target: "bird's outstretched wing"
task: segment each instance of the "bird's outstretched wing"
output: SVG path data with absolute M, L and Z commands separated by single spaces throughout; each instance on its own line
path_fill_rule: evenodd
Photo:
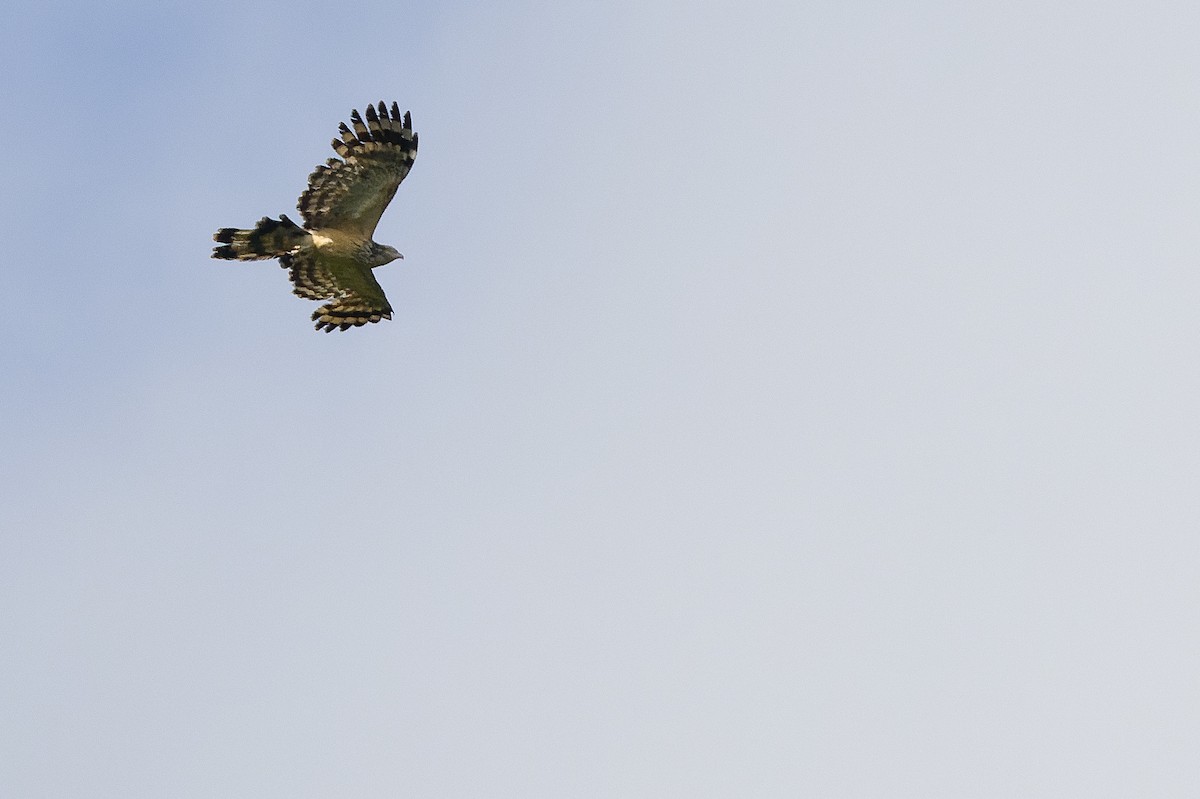
M 280 257 L 281 266 L 289 270 L 289 277 L 294 285 L 293 293 L 303 298 L 313 300 L 333 300 L 312 314 L 316 329 L 329 332 L 335 329 L 345 330 L 349 328 L 391 318 L 392 309 L 382 289 L 374 277 L 370 268 L 351 258 L 330 257 L 315 250 L 303 250 Z
M 406 111 L 402 117 L 397 103 L 393 102 L 389 111 L 382 100 L 376 108 L 368 105 L 365 120 L 355 109 L 351 115 L 352 129 L 340 123 L 341 138 L 330 143 L 342 160 L 332 157 L 309 176 L 308 187 L 299 199 L 298 208 L 307 229 L 334 228 L 370 240 L 384 210 L 411 168 L 417 149 L 418 139 L 411 126 L 411 115 Z

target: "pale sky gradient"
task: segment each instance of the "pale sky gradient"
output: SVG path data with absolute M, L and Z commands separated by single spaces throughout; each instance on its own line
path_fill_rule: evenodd
M 0 194 L 6 311 L 0 315 L 0 797 L 167 797 L 1189 797 L 1200 796 L 1200 5 L 1188 2 L 864 2 L 354 3 L 19 3 L 0 24 L 0 85 L 8 149 Z M 279 267 L 209 260 L 212 230 L 288 212 L 349 110 L 383 98 L 411 111 L 422 151 L 376 234 L 407 257 L 378 271 L 396 319 L 342 334 L 317 334 Z

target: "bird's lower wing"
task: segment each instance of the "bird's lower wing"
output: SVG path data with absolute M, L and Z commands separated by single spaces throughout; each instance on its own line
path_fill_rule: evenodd
M 315 311 L 311 317 L 317 330 L 331 331 L 335 329 L 343 330 L 391 318 L 392 309 L 382 289 L 374 277 L 370 268 L 352 259 L 321 257 L 314 251 L 303 251 L 280 258 L 282 266 L 289 270 L 289 276 L 294 286 L 293 293 L 303 298 L 313 300 L 333 300 Z

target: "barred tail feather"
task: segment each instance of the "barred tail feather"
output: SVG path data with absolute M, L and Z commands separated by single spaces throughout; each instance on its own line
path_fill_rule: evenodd
M 275 258 L 293 251 L 302 244 L 309 235 L 307 231 L 297 225 L 285 215 L 281 215 L 279 220 L 263 217 L 252 230 L 229 228 L 221 228 L 213 236 L 213 240 L 224 245 L 213 248 L 212 258 L 235 260 L 254 260 Z

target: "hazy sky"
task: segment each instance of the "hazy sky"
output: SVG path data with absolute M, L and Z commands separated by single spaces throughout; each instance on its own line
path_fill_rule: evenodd
M 0 24 L 0 85 L 7 154 L 0 194 L 6 311 L 0 317 L 0 797 L 1103 797 L 1200 796 L 1200 5 L 1188 2 L 860 2 L 354 3 L 118 3 L 24 3 Z M 411 110 L 422 151 L 375 235 L 407 256 L 378 270 L 396 319 L 345 333 L 317 334 L 277 265 L 211 261 L 212 231 L 288 212 L 349 110 L 383 99 Z

